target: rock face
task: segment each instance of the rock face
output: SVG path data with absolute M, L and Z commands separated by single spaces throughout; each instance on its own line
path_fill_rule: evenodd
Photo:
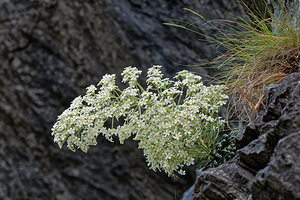
M 287 77 L 281 84 L 268 86 L 267 92 L 266 109 L 257 119 L 248 125 L 243 133 L 237 137 L 237 154 L 235 158 L 229 162 L 216 168 L 208 170 L 200 175 L 197 180 L 194 192 L 194 200 L 232 200 L 236 199 L 259 200 L 270 200 L 274 199 L 285 200 L 289 200 L 300 199 L 300 160 L 299 156 L 300 150 L 300 73 L 294 73 Z
M 242 11 L 236 0 L 171 1 L 165 0 L 146 1 L 130 0 L 26 0 L 0 0 L 0 7 L 0 198 L 5 200 L 64 199 L 132 200 L 139 199 L 174 199 L 175 193 L 179 197 L 192 181 L 190 175 L 175 182 L 163 175 L 149 171 L 142 155 L 136 148 L 136 144 L 129 142 L 123 146 L 106 142 L 103 138 L 99 138 L 99 144 L 87 154 L 80 152 L 60 151 L 50 135 L 50 130 L 58 115 L 69 105 L 71 100 L 84 92 L 84 88 L 93 83 L 97 83 L 104 73 L 120 73 L 125 66 L 132 65 L 145 69 L 154 64 L 160 64 L 166 67 L 165 70 L 169 75 L 178 70 L 179 64 L 190 64 L 215 57 L 216 49 L 208 47 L 206 42 L 201 42 L 196 34 L 182 30 L 162 25 L 163 22 L 170 22 L 169 18 L 192 21 L 198 18 L 183 10 L 184 7 L 190 8 L 209 18 L 223 18 L 227 16 L 240 16 Z M 209 73 L 203 69 L 198 69 L 203 74 Z

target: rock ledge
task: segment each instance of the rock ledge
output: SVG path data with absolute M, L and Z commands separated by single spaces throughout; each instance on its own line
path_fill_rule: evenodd
M 293 200 L 300 199 L 300 160 L 299 156 L 300 150 L 300 73 L 293 73 L 286 78 L 283 82 L 277 85 L 270 85 L 267 89 L 266 110 L 259 115 L 257 119 L 249 124 L 243 133 L 237 137 L 237 155 L 229 162 L 218 167 L 203 172 L 197 179 L 194 192 L 194 200 L 237 200 L 235 199 L 260 200 L 286 199 Z

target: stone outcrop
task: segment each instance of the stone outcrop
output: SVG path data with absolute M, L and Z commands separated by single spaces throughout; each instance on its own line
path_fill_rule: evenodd
M 50 130 L 57 117 L 70 103 L 73 98 L 85 92 L 84 88 L 93 83 L 97 83 L 104 73 L 120 73 L 125 66 L 131 65 L 139 67 L 144 70 L 155 63 L 165 66 L 165 72 L 171 74 L 179 70 L 180 64 L 189 64 L 198 63 L 203 59 L 213 59 L 218 52 L 195 34 L 184 30 L 163 25 L 163 22 L 169 22 L 173 19 L 192 21 L 198 17 L 182 9 L 186 7 L 195 10 L 210 19 L 223 18 L 227 16 L 241 16 L 242 11 L 236 0 L 169 1 L 165 0 L 144 1 L 134 0 L 0 0 L 0 199 L 7 200 L 61 199 L 66 200 L 89 199 L 120 200 L 151 199 L 173 199 L 176 193 L 178 199 L 184 190 L 192 183 L 191 174 L 174 182 L 162 174 L 149 171 L 141 153 L 137 149 L 135 143 L 129 142 L 122 146 L 110 143 L 100 137 L 98 145 L 90 150 L 88 154 L 59 150 L 50 134 Z M 198 69 L 203 74 L 208 74 L 207 69 Z M 210 32 L 209 27 L 204 27 L 204 32 Z
M 237 137 L 237 155 L 231 161 L 216 168 L 205 171 L 197 178 L 194 194 L 194 200 L 233 200 L 237 199 L 258 200 L 271 200 L 275 199 L 282 200 L 300 200 L 300 158 L 299 160 L 300 149 L 300 73 L 293 73 L 286 78 L 283 82 L 277 85 L 270 85 L 267 89 L 266 110 L 259 115 L 257 119 L 249 124 L 243 133 Z

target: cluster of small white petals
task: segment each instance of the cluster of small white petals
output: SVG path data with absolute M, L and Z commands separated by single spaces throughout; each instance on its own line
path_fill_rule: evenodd
M 201 81 L 201 77 L 190 72 L 186 71 L 179 72 L 174 81 L 164 78 L 161 72 L 161 66 L 156 65 L 148 70 L 147 83 L 147 88 L 143 89 L 136 81 L 141 73 L 136 67 L 127 67 L 123 72 L 123 82 L 127 82 L 130 85 L 122 91 L 115 85 L 115 75 L 105 75 L 99 83 L 98 88 L 93 85 L 89 86 L 85 96 L 80 96 L 73 100 L 69 108 L 61 114 L 52 129 L 52 133 L 55 142 L 57 142 L 60 148 L 66 142 L 68 148 L 74 151 L 78 148 L 87 153 L 89 146 L 98 144 L 96 140 L 99 135 L 103 135 L 107 140 L 112 141 L 113 136 L 117 136 L 121 144 L 133 134 L 134 140 L 138 140 L 139 148 L 143 149 L 149 167 L 154 170 L 164 170 L 169 176 L 177 172 L 182 175 L 186 172 L 182 169 L 186 165 L 193 165 L 196 155 L 209 155 L 218 135 L 219 129 L 223 126 L 224 122 L 222 118 L 217 116 L 220 107 L 225 104 L 228 96 L 224 94 L 225 87 L 220 85 L 205 86 Z M 124 124 L 117 124 L 118 118 L 123 118 Z M 111 123 L 110 129 L 104 124 L 109 119 Z
M 134 67 L 128 66 L 130 67 L 125 68 L 122 74 L 121 75 L 123 76 L 123 80 L 121 80 L 125 83 L 128 82 L 130 86 L 134 86 L 136 82 L 142 71 L 141 71 Z

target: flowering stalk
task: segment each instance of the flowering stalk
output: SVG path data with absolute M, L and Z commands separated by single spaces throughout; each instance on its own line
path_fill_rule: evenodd
M 146 89 L 140 86 L 137 80 L 141 73 L 137 68 L 131 67 L 126 67 L 122 74 L 124 82 L 130 85 L 122 91 L 115 85 L 115 75 L 105 75 L 98 84 L 99 88 L 93 85 L 89 86 L 85 96 L 75 98 L 68 109 L 61 114 L 52 129 L 52 133 L 55 142 L 57 142 L 60 148 L 67 142 L 67 147 L 73 151 L 77 149 L 87 152 L 90 145 L 97 145 L 96 139 L 99 135 L 103 135 L 109 141 L 113 142 L 113 136 L 117 136 L 121 144 L 128 138 L 133 135 L 135 140 L 138 141 L 139 148 L 143 149 L 149 167 L 154 170 L 165 171 L 168 175 L 172 175 L 175 171 L 185 175 L 184 166 L 193 164 L 196 157 L 205 156 L 210 156 L 212 151 L 215 147 L 215 143 L 220 129 L 225 121 L 216 115 L 220 107 L 225 104 L 225 101 L 228 97 L 224 93 L 225 87 L 220 85 L 204 86 L 199 76 L 187 71 L 182 71 L 177 74 L 174 81 L 164 78 L 161 72 L 161 66 L 154 66 L 148 70 L 147 83 Z M 110 119 L 113 125 L 109 129 L 103 124 Z M 124 118 L 124 123 L 116 126 L 115 122 L 121 118 Z

